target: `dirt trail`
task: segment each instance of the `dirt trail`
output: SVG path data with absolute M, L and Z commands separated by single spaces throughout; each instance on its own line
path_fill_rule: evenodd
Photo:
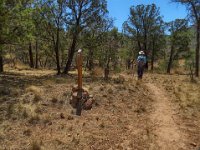
M 176 115 L 176 107 L 172 102 L 168 96 L 163 89 L 159 88 L 153 84 L 148 82 L 147 86 L 150 92 L 151 94 L 152 92 L 152 97 L 154 100 L 153 109 L 155 110 L 151 113 L 150 118 L 151 122 L 152 121 L 154 128 L 153 134 L 154 134 L 155 139 L 155 143 L 151 145 L 150 149 L 159 149 L 166 150 L 170 149 L 173 150 L 186 149 L 185 142 L 183 141 L 186 141 L 186 137 L 180 130 L 179 124 L 175 123 L 180 121 L 178 120 L 180 120 Z

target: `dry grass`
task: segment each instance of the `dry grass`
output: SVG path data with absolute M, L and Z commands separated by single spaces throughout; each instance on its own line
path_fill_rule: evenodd
M 191 108 L 196 109 L 200 111 L 200 95 L 199 88 L 200 90 L 200 85 L 199 83 L 185 82 L 181 82 L 183 83 L 176 84 L 175 87 L 175 91 L 174 91 L 176 95 L 180 102 L 180 106 L 184 109 L 186 109 Z
M 196 111 L 200 111 L 200 91 L 199 93 L 200 85 L 200 80 L 196 78 L 195 82 L 191 82 L 190 77 L 185 75 L 169 75 L 171 76 L 163 75 L 153 75 L 153 78 L 149 80 L 154 80 L 150 82 L 158 83 L 158 85 L 163 86 L 164 86 L 167 91 L 173 96 L 171 97 L 175 96 L 174 100 L 175 99 L 177 101 L 184 111 L 185 111 L 191 108 L 191 110 Z
M 88 72 L 83 69 L 82 72 L 83 76 L 88 76 L 90 74 Z M 77 75 L 77 70 L 73 70 L 75 71 L 69 71 L 69 74 L 73 75 Z
M 41 103 L 41 97 L 37 95 L 28 94 L 22 95 L 21 99 L 20 97 L 18 103 L 13 104 L 9 104 L 7 108 L 7 114 L 8 118 L 15 118 L 21 120 L 37 120 L 34 118 L 39 118 L 39 115 L 41 115 L 43 111 L 42 112 Z M 29 122 L 34 122 L 32 121 L 31 121 Z
M 4 68 L 5 72 L 19 75 L 32 76 L 38 77 L 50 75 L 55 75 L 56 73 L 56 71 L 55 70 L 39 69 L 32 69 L 28 66 L 23 64 L 19 64 L 18 66 L 17 64 L 15 68 L 11 68 L 11 67 L 7 65 L 6 64 Z
M 5 70 L 8 71 L 9 70 L 10 71 L 11 70 L 13 72 L 24 70 L 28 70 L 31 68 L 29 66 L 24 64 L 19 61 L 16 61 L 15 59 L 15 66 L 11 67 L 10 68 L 10 63 L 9 65 L 7 64 L 4 65 Z
M 42 79 L 38 79 L 34 81 L 41 82 L 41 85 L 32 85 L 33 81 L 25 84 L 25 90 L 20 89 L 23 93 L 15 95 L 15 103 L 6 104 L 7 114 L 11 116 L 3 119 L 3 124 L 0 124 L 0 149 L 59 149 L 93 149 L 97 148 L 102 149 L 108 149 L 112 147 L 114 149 L 149 149 L 149 144 L 155 144 L 153 140 L 154 136 L 146 131 L 152 132 L 148 116 L 151 109 L 151 103 L 154 101 L 148 96 L 148 92 L 144 85 L 147 82 L 154 82 L 169 89 L 168 92 L 173 95 L 174 90 L 181 100 L 178 102 L 187 101 L 196 104 L 196 102 L 191 100 L 197 100 L 198 95 L 196 90 L 199 89 L 199 85 L 186 82 L 184 87 L 178 86 L 178 82 L 182 86 L 182 82 L 180 79 L 173 88 L 175 76 L 167 76 L 165 77 L 161 75 L 155 77 L 152 75 L 145 75 L 144 81 L 138 83 L 137 79 L 127 75 L 123 76 L 114 76 L 124 82 L 116 83 L 114 79 L 112 79 L 107 82 L 94 80 L 90 81 L 84 81 L 84 86 L 86 86 L 90 94 L 94 95 L 95 104 L 91 111 L 84 111 L 81 117 L 74 116 L 75 110 L 69 105 L 69 101 L 72 85 L 77 82 L 75 78 L 68 78 L 60 76 L 52 76 Z M 37 72 L 31 73 L 21 78 L 35 79 L 31 74 L 37 74 Z M 180 93 L 184 93 L 186 98 L 182 98 Z M 197 137 L 196 135 L 191 133 L 191 136 Z M 197 95 L 192 95 L 193 92 Z M 189 95 L 185 94 L 187 91 Z
M 126 137 L 127 133 L 123 134 L 123 128 L 118 128 L 121 127 L 124 121 L 118 126 L 117 121 L 118 116 L 120 116 L 121 120 L 125 119 L 127 122 L 132 123 L 132 118 L 137 116 L 133 109 L 136 109 L 137 105 L 131 107 L 125 106 L 132 102 L 127 101 L 132 98 L 131 92 L 124 88 L 117 88 L 126 84 L 131 88 L 135 88 L 126 83 L 116 84 L 111 80 L 109 83 L 102 83 L 97 81 L 86 83 L 84 82 L 85 87 L 89 90 L 89 94 L 94 95 L 95 100 L 95 104 L 92 110 L 87 112 L 83 110 L 83 117 L 74 116 L 74 112 L 75 112 L 69 104 L 69 98 L 72 86 L 76 81 L 73 79 L 67 79 L 64 77 L 56 77 L 54 78 L 47 78 L 41 82 L 41 86 L 30 85 L 26 83 L 25 90 L 19 95 L 17 103 L 11 105 L 8 109 L 8 113 L 11 117 L 9 118 L 16 118 L 15 124 L 8 120 L 4 120 L 4 122 L 8 121 L 8 125 L 12 125 L 13 129 L 6 134 L 4 130 L 0 135 L 7 138 L 12 136 L 13 141 L 0 140 L 0 144 L 4 143 L 9 146 L 6 148 L 11 148 L 11 146 L 16 149 L 35 149 L 39 148 L 50 149 L 84 149 L 88 149 L 89 146 L 96 145 L 95 147 L 100 147 L 103 149 L 107 149 L 114 141 L 121 142 L 121 140 L 114 138 L 111 143 L 106 141 L 106 139 L 114 136 L 116 132 L 122 137 Z M 30 142 L 32 139 L 41 140 L 43 144 L 36 142 Z M 122 101 L 120 100 L 126 96 L 128 96 L 127 100 Z M 102 141 L 105 141 L 104 145 L 99 141 L 102 136 Z M 138 100 L 136 95 L 135 99 L 134 103 Z M 113 121 L 118 127 L 113 126 Z M 126 112 L 122 112 L 124 106 Z M 126 111 L 130 117 L 130 120 L 127 116 Z M 118 113 L 117 109 L 121 110 Z M 37 82 L 40 82 L 39 78 Z M 107 95 L 105 97 L 101 95 Z M 0 123 L 0 129 L 2 126 Z M 138 126 L 135 123 L 134 126 Z M 136 138 L 134 135 L 132 138 Z
M 114 82 L 114 83 L 119 84 L 123 84 L 125 81 L 125 76 L 121 75 L 116 76 L 118 77 L 113 78 Z
M 96 77 L 102 77 L 104 73 L 104 70 L 103 69 L 99 67 L 96 67 L 91 71 L 90 75 Z
M 27 92 L 32 92 L 34 94 L 38 95 L 42 93 L 43 92 L 41 88 L 40 88 L 32 85 L 28 87 L 24 90 Z

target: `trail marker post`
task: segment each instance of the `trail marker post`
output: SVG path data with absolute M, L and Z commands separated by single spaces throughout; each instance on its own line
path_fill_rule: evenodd
M 72 89 L 70 101 L 70 105 L 75 109 L 76 109 L 76 115 L 81 116 L 82 109 L 83 110 L 88 110 L 92 109 L 92 105 L 94 102 L 93 95 L 89 95 L 88 91 L 83 88 L 82 81 L 82 69 L 83 61 L 82 50 L 80 49 L 77 54 L 76 57 L 76 67 L 78 72 L 78 76 L 77 81 L 78 86 L 73 86 Z
M 82 102 L 83 104 L 82 99 L 83 95 L 81 94 L 83 94 L 82 81 L 82 63 L 83 65 L 82 51 L 83 50 L 79 49 L 77 54 L 76 61 L 77 68 L 78 74 L 78 87 L 77 100 L 76 115 L 81 116 L 82 106 Z

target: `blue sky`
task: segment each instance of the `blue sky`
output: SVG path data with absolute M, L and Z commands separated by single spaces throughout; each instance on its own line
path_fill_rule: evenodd
M 187 11 L 185 7 L 179 4 L 175 3 L 171 3 L 171 1 L 169 0 L 108 0 L 108 4 L 109 16 L 115 19 L 115 26 L 118 27 L 119 31 L 121 31 L 122 25 L 124 21 L 126 21 L 129 15 L 130 7 L 134 5 L 135 6 L 139 4 L 151 4 L 153 3 L 160 7 L 161 16 L 163 16 L 164 21 L 168 22 L 173 20 L 177 18 L 185 18 L 187 15 Z

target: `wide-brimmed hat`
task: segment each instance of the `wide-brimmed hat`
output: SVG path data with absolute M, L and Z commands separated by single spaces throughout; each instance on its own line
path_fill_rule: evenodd
M 144 51 L 139 51 L 139 53 L 140 55 L 145 54 Z

